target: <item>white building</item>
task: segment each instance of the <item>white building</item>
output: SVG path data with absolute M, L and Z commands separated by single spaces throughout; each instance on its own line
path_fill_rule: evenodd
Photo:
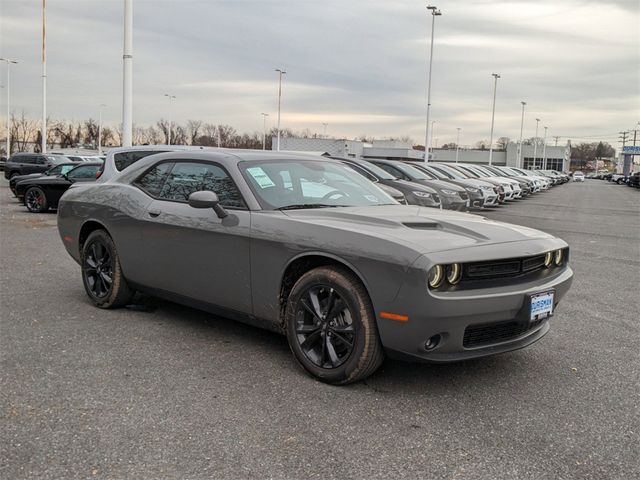
M 314 138 L 280 138 L 281 151 L 293 151 L 326 152 L 333 156 L 367 159 L 381 159 L 415 161 L 422 161 L 424 157 L 423 151 L 413 149 L 411 143 L 389 140 L 376 140 L 370 143 L 355 140 Z M 553 146 L 547 145 L 545 150 L 542 146 L 523 145 L 522 154 L 522 160 L 518 162 L 518 148 L 516 143 L 510 142 L 505 150 L 492 151 L 492 164 L 503 166 L 511 166 L 529 169 L 533 168 L 552 169 L 562 171 L 568 170 L 570 162 L 570 146 Z M 489 164 L 489 150 L 459 149 L 458 159 L 459 163 L 468 163 Z M 432 149 L 430 160 L 440 162 L 456 162 L 456 149 Z

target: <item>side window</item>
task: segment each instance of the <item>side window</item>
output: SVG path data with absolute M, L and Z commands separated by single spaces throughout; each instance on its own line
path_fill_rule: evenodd
M 87 165 L 85 166 L 80 166 L 75 168 L 68 173 L 67 177 L 75 179 L 86 178 L 91 178 L 95 179 L 96 172 L 97 172 L 100 166 L 98 165 Z
M 187 201 L 190 194 L 199 191 L 207 190 L 215 192 L 218 196 L 222 206 L 243 208 L 245 206 L 240 194 L 233 181 L 223 169 L 216 165 L 205 163 L 186 163 L 175 163 L 162 187 L 158 197 L 169 200 L 182 201 Z
M 369 180 L 373 182 L 377 182 L 377 178 L 364 169 L 358 166 L 351 164 L 346 164 L 347 167 L 350 168 L 365 177 Z
M 20 163 L 27 164 L 35 164 L 35 156 L 29 155 L 24 155 L 26 156 L 18 157 L 17 156 L 16 161 Z
M 147 156 L 161 153 L 165 153 L 165 151 L 152 150 L 150 151 L 133 151 L 129 152 L 117 153 L 114 156 L 114 160 L 115 166 L 118 171 L 121 171 L 141 159 Z
M 45 157 L 41 156 L 34 156 L 36 157 L 32 157 L 36 161 L 32 162 L 39 165 L 43 165 L 46 164 L 47 161 Z
M 61 175 L 59 174 L 64 173 L 63 170 L 63 165 L 59 165 L 57 166 L 52 168 L 48 170 L 48 174 L 51 175 Z
M 166 162 L 157 165 L 150 170 L 135 182 L 136 184 L 150 195 L 156 197 L 158 197 L 170 170 L 175 165 L 171 162 Z

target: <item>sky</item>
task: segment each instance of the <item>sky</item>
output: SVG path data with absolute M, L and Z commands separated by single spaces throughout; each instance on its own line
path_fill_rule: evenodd
M 262 112 L 269 113 L 268 127 L 276 126 L 278 68 L 288 71 L 283 80 L 282 127 L 321 133 L 326 122 L 328 135 L 340 138 L 410 136 L 417 144 L 424 144 L 428 53 L 432 22 L 424 1 L 408 0 L 134 0 L 134 124 L 147 126 L 162 117 L 185 123 L 188 118 L 233 125 L 240 132 L 262 131 Z M 535 118 L 540 118 L 540 136 L 547 125 L 549 137 L 561 136 L 560 142 L 605 140 L 617 147 L 618 131 L 636 128 L 640 115 L 640 5 L 638 1 L 545 0 L 520 2 L 437 0 L 442 16 L 436 17 L 432 81 L 432 119 L 436 122 L 434 136 L 438 145 L 456 140 L 457 128 L 461 128 L 461 145 L 489 139 L 494 73 L 498 73 L 494 139 L 503 136 L 519 138 L 522 100 L 526 102 L 524 137 L 535 135 Z M 49 116 L 56 119 L 97 119 L 100 104 L 107 104 L 102 114 L 105 124 L 117 125 L 121 120 L 122 99 L 123 0 L 47 0 L 47 107 Z M 0 0 L 0 57 L 16 58 L 20 63 L 11 67 L 11 109 L 39 119 L 41 112 L 41 54 L 42 2 L 38 0 Z M 6 88 L 0 90 L 2 116 L 6 118 Z M 6 64 L 0 64 L 0 85 L 6 85 Z M 165 93 L 177 96 L 170 105 Z

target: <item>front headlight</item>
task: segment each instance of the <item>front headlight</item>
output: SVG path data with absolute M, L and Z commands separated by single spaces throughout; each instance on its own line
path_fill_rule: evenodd
M 555 253 L 554 258 L 555 264 L 559 266 L 560 265 L 561 265 L 564 259 L 564 255 L 563 250 L 557 250 Z
M 554 259 L 554 255 L 553 252 L 548 252 L 545 254 L 545 258 L 544 263 L 545 267 L 550 267 L 553 263 Z
M 440 265 L 436 265 L 430 269 L 428 276 L 428 283 L 431 288 L 438 288 L 442 282 L 444 278 L 444 268 Z
M 462 269 L 459 263 L 455 263 L 448 266 L 446 270 L 447 280 L 451 285 L 455 285 L 460 281 L 462 274 Z
M 452 195 L 457 195 L 457 192 L 452 190 L 444 189 L 440 191 L 445 195 L 454 196 Z
M 417 197 L 424 198 L 432 198 L 432 195 L 429 193 L 421 191 L 412 191 L 411 193 Z
M 470 193 L 479 193 L 480 190 L 476 188 L 469 187 L 465 187 L 466 190 Z
M 483 189 L 481 190 L 494 191 L 494 187 L 486 185 L 484 185 L 479 188 Z

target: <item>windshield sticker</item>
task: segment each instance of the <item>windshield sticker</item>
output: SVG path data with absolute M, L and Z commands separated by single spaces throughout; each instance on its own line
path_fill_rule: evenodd
M 264 171 L 261 167 L 250 167 L 252 168 L 247 168 L 247 172 L 251 175 L 262 189 L 273 187 L 276 185 Z

